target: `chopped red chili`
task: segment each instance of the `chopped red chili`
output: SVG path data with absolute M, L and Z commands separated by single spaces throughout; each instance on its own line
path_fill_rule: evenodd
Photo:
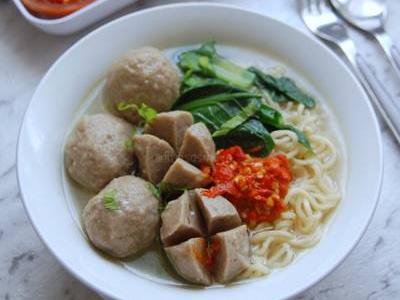
M 211 176 L 214 186 L 204 192 L 204 195 L 211 197 L 221 195 L 227 198 L 237 209 L 243 221 L 247 223 L 250 227 L 254 227 L 259 223 L 267 221 L 272 222 L 277 219 L 286 208 L 284 202 L 284 198 L 288 191 L 289 185 L 292 179 L 289 162 L 286 156 L 281 154 L 261 158 L 257 157 L 252 157 L 244 152 L 240 146 L 236 146 L 218 151 L 216 160 L 213 167 Z

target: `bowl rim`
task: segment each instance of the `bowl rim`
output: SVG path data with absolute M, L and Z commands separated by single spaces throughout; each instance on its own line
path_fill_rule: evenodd
M 325 271 L 323 275 L 312 280 L 308 284 L 294 290 L 287 295 L 287 299 L 295 296 L 310 288 L 330 274 L 333 271 L 344 261 L 359 242 L 364 235 L 370 224 L 376 210 L 381 192 L 383 179 L 383 148 L 382 137 L 377 117 L 370 101 L 365 91 L 356 77 L 347 64 L 343 61 L 327 46 L 319 40 L 308 34 L 271 16 L 249 9 L 230 4 L 202 2 L 186 2 L 169 4 L 148 8 L 125 15 L 103 25 L 85 35 L 68 48 L 51 66 L 47 71 L 37 86 L 25 111 L 23 116 L 23 120 L 20 125 L 17 143 L 16 155 L 17 169 L 17 180 L 24 208 L 35 231 L 46 247 L 62 266 L 66 270 L 72 275 L 87 286 L 102 296 L 110 297 L 110 299 L 120 299 L 118 295 L 114 294 L 103 287 L 91 281 L 90 279 L 80 275 L 73 267 L 64 262 L 63 258 L 46 242 L 46 237 L 42 235 L 39 229 L 35 223 L 27 205 L 28 199 L 24 190 L 22 181 L 21 156 L 22 146 L 21 146 L 27 115 L 31 109 L 33 101 L 38 91 L 56 67 L 60 61 L 76 48 L 94 35 L 108 27 L 142 14 L 150 14 L 155 11 L 185 7 L 216 7 L 220 8 L 240 11 L 260 16 L 287 28 L 294 31 L 319 47 L 334 60 L 336 64 L 340 65 L 351 78 L 362 94 L 369 111 L 373 124 L 378 143 L 377 148 L 378 160 L 378 179 L 376 189 L 371 199 L 374 201 L 373 206 L 360 234 L 354 239 L 352 244 L 348 246 L 344 255 L 328 268 Z

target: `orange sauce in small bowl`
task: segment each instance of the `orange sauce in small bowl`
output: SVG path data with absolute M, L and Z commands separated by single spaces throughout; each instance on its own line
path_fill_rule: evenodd
M 33 14 L 38 17 L 52 19 L 56 18 L 60 18 L 70 14 L 82 8 L 95 1 L 96 0 L 21 0 L 27 9 Z

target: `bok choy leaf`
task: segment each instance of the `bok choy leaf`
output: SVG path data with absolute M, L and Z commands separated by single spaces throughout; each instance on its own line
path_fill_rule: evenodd
M 264 87 L 270 95 L 272 100 L 276 102 L 280 102 L 293 101 L 304 104 L 307 108 L 311 108 L 315 107 L 316 102 L 312 97 L 308 95 L 299 88 L 292 79 L 283 76 L 278 78 L 268 74 L 266 74 L 257 68 L 251 67 L 248 70 L 254 73 L 257 77 L 256 81 L 258 86 Z
M 186 81 L 194 74 L 195 74 L 201 77 L 208 77 L 218 79 L 235 87 L 243 89 L 247 89 L 252 86 L 256 76 L 252 72 L 240 67 L 226 59 L 218 55 L 215 48 L 215 42 L 211 41 L 204 44 L 198 49 L 188 51 L 184 52 L 180 55 L 178 65 L 184 73 L 184 80 L 183 85 L 184 87 L 189 85 Z
M 214 138 L 227 135 L 228 133 L 245 122 L 251 117 L 255 114 L 256 114 L 260 107 L 260 101 L 256 100 L 253 100 L 236 115 L 222 124 L 219 129 L 215 131 L 212 135 Z

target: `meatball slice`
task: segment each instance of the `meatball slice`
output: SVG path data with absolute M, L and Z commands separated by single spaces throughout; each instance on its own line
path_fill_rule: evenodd
M 212 278 L 210 273 L 206 267 L 207 257 L 207 241 L 203 238 L 192 238 L 187 241 L 175 246 L 165 248 L 165 251 L 177 273 L 185 279 L 191 282 L 198 284 L 204 285 L 208 285 L 212 284 Z
M 209 234 L 215 234 L 215 233 L 231 229 L 241 225 L 241 220 L 239 215 L 236 209 L 225 197 L 219 196 L 212 198 L 207 197 L 202 194 L 203 189 L 197 189 L 194 191 L 194 195 L 199 206 L 205 221 Z
M 169 202 L 161 216 L 162 222 L 160 233 L 161 240 L 164 246 L 169 246 L 177 244 L 194 237 L 200 237 L 205 235 L 202 221 L 195 200 L 191 198 L 188 191 L 185 191 L 178 199 Z
M 140 178 L 133 176 L 123 176 L 113 180 L 98 194 L 90 200 L 84 209 L 82 218 L 84 230 L 92 243 L 96 247 L 112 256 L 121 258 L 133 255 L 150 246 L 154 240 L 158 232 L 159 220 L 158 207 L 159 201 L 152 193 L 148 187 L 149 183 Z
M 218 251 L 216 253 L 214 258 L 215 264 L 213 269 L 213 273 L 215 280 L 221 283 L 228 283 L 246 269 L 247 269 L 250 264 L 250 243 L 246 225 L 242 225 L 234 229 L 216 234 L 212 239 L 212 243 L 217 246 Z
M 129 52 L 113 65 L 108 73 L 105 85 L 103 91 L 103 96 L 106 106 L 113 112 L 131 122 L 137 124 L 140 120 L 138 113 L 134 108 L 121 110 L 119 104 L 134 104 L 139 106 L 143 103 L 151 107 L 160 112 L 169 110 L 179 95 L 180 80 L 179 75 L 177 70 L 167 58 L 158 49 L 150 47 L 143 47 Z
M 149 181 L 154 184 L 158 184 L 162 179 L 176 158 L 176 154 L 171 146 L 167 142 L 156 137 L 152 135 L 145 134 L 143 135 L 137 135 L 133 137 L 134 148 L 134 152 L 138 159 L 139 163 L 139 173 L 141 177 Z
M 172 112 L 159 113 L 144 129 L 144 133 L 151 134 L 156 136 L 168 142 L 174 149 L 178 153 L 182 143 L 183 137 L 187 128 L 189 128 L 193 123 L 193 118 L 191 113 L 183 111 L 170 111 Z
M 216 153 L 216 149 L 215 144 L 209 131 L 207 127 L 202 123 L 196 123 L 188 128 L 185 133 L 183 140 L 182 145 L 180 149 L 179 156 L 185 160 L 197 166 L 199 166 L 203 164 L 208 165 L 212 165 L 215 159 Z
M 170 167 L 162 180 L 162 182 L 166 183 L 178 188 L 185 188 L 190 189 L 204 187 L 210 182 L 210 178 L 199 169 L 182 159 L 178 158 Z
M 98 192 L 108 183 L 114 178 L 132 173 L 134 162 L 133 152 L 124 146 L 126 141 L 130 139 L 133 129 L 132 125 L 123 120 L 108 114 L 97 114 L 84 116 L 78 123 L 67 141 L 65 148 L 65 158 L 66 168 L 70 176 L 77 182 L 85 188 L 94 192 Z

